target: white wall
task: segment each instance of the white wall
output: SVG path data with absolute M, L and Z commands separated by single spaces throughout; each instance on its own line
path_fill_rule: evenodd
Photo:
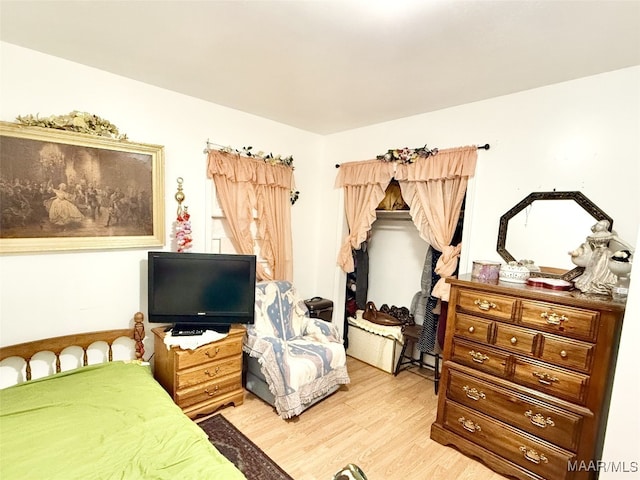
M 314 179 L 321 150 L 319 136 L 267 120 L 9 44 L 0 42 L 0 120 L 13 122 L 16 116 L 26 114 L 55 115 L 77 110 L 91 112 L 111 121 L 134 142 L 165 145 L 165 201 L 167 250 L 171 248 L 174 216 L 177 206 L 174 197 L 177 177 L 184 177 L 185 202 L 192 216 L 194 242 L 192 252 L 206 251 L 209 242 L 206 237 L 209 208 L 207 197 L 210 181 L 206 176 L 206 158 L 203 152 L 206 140 L 236 147 L 252 145 L 256 149 L 293 156 L 300 199 L 293 208 L 294 262 L 294 278 L 303 296 L 314 296 L 316 291 L 316 277 L 307 273 L 318 268 L 314 245 L 314 230 L 320 227 L 308 223 L 305 212 L 314 208 L 317 185 Z M 134 249 L 71 253 L 42 253 L 0 256 L 0 344 L 6 345 L 48 336 L 126 326 L 136 311 L 146 311 L 146 249 Z
M 637 477 L 640 469 L 640 415 L 638 408 L 638 398 L 640 398 L 640 371 L 637 367 L 637 360 L 638 342 L 640 338 L 640 322 L 637 321 L 640 316 L 640 278 L 637 274 L 631 282 L 627 306 L 618 356 L 618 365 L 616 371 L 610 406 L 609 420 L 607 425 L 603 455 L 603 460 L 610 463 L 608 471 L 602 470 L 600 480 L 626 480 Z M 618 471 L 612 471 L 615 465 Z M 637 234 L 640 238 L 640 227 Z
M 383 304 L 402 306 L 410 308 L 413 297 L 420 289 L 423 266 L 428 246 L 420 237 L 417 229 L 410 220 L 384 219 L 380 218 L 374 222 L 369 245 L 369 277 L 371 281 L 368 291 L 368 300 L 373 301 L 378 308 Z

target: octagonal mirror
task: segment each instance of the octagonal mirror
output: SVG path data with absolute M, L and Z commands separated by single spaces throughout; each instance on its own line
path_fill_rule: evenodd
M 579 246 L 591 232 L 591 228 L 597 221 L 605 219 L 610 222 L 610 230 L 613 225 L 613 219 L 604 212 L 579 191 L 554 192 L 533 192 L 500 217 L 497 247 L 497 251 L 506 262 L 526 260 L 532 260 L 542 271 L 530 273 L 534 276 L 571 280 L 583 273 L 583 268 L 574 266 L 568 252 Z

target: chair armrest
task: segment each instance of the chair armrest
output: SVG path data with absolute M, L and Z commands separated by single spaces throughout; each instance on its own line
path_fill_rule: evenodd
M 342 344 L 343 342 L 341 335 L 336 326 L 332 323 L 316 318 L 309 318 L 305 330 L 304 336 L 314 338 L 317 342 L 328 343 L 333 342 Z

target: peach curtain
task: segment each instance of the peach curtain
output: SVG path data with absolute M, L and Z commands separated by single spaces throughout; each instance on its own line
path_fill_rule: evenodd
M 426 158 L 420 158 L 412 164 L 398 164 L 395 175 L 400 185 L 404 200 L 409 206 L 412 219 L 419 231 L 420 236 L 442 254 L 436 265 L 435 270 L 441 278 L 434 288 L 432 295 L 448 302 L 449 285 L 444 282 L 444 278 L 453 274 L 456 268 L 460 252 L 460 245 L 450 245 L 457 225 L 469 178 L 474 175 L 477 161 L 477 146 L 469 146 L 440 150 L 437 155 Z
M 208 155 L 208 174 L 215 184 L 217 197 L 230 227 L 231 241 L 238 254 L 255 254 L 254 245 L 256 240 L 251 234 L 251 225 L 253 221 L 253 211 L 257 212 L 256 224 L 260 241 L 260 254 L 270 268 L 268 272 L 261 264 L 257 264 L 257 279 L 262 280 L 293 280 L 290 191 L 294 189 L 293 168 L 280 164 L 270 164 L 261 159 L 249 158 L 237 154 L 211 150 Z
M 344 240 L 338 255 L 337 264 L 347 273 L 354 272 L 354 264 L 352 254 L 352 249 L 358 249 L 367 236 L 372 224 L 376 218 L 376 208 L 385 196 L 385 191 L 394 173 L 394 164 L 377 160 L 343 163 L 340 167 L 336 180 L 335 187 L 344 189 L 344 204 L 349 233 Z

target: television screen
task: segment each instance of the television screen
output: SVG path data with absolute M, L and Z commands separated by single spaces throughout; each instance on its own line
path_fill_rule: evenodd
M 255 285 L 256 281 L 256 257 L 251 255 L 158 252 L 148 252 L 148 312 L 149 322 L 160 323 L 170 323 L 202 329 L 207 328 L 217 329 L 235 324 L 249 324 L 254 322 Z

